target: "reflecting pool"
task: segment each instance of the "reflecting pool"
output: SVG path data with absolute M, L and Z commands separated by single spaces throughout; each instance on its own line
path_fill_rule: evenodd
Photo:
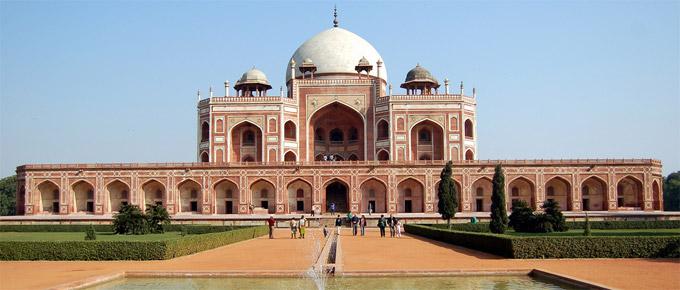
M 526 276 L 458 276 L 454 277 L 375 277 L 353 278 L 330 278 L 325 281 L 325 289 L 331 290 L 350 289 L 374 290 L 383 289 L 423 289 L 427 290 L 454 289 L 500 289 L 504 290 L 521 289 L 582 289 L 570 285 L 548 280 Z M 297 278 L 124 278 L 98 285 L 87 289 L 106 290 L 159 289 L 272 289 L 290 289 L 318 289 L 317 285 L 313 279 Z

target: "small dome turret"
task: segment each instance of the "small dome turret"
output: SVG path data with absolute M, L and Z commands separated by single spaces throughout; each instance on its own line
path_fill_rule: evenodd
M 237 95 L 244 96 L 266 96 L 266 91 L 273 87 L 268 83 L 266 75 L 261 71 L 253 67 L 252 69 L 244 73 L 240 79 L 239 79 L 234 87 L 237 92 L 241 92 Z M 254 95 L 253 92 L 257 92 Z
M 426 69 L 417 64 L 417 66 L 408 72 L 404 83 L 399 87 L 407 89 L 407 94 L 418 94 L 418 90 L 420 90 L 419 94 L 432 94 L 432 89 L 434 89 L 437 94 L 437 90 L 440 85 L 435 77 L 432 76 L 430 72 Z

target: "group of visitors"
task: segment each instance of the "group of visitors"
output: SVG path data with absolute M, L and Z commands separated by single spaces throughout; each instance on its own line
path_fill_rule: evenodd
M 389 226 L 390 230 L 390 237 L 396 237 L 400 238 L 402 237 L 401 233 L 402 223 L 395 217 L 391 214 L 390 214 L 389 218 L 385 219 L 384 215 L 381 215 L 380 219 L 378 221 L 378 226 L 380 230 L 381 237 L 385 237 L 385 229 L 388 225 Z
M 384 215 L 381 215 L 377 223 L 377 225 L 380 230 L 380 237 L 386 237 L 386 228 L 389 227 L 390 233 L 390 237 L 396 237 L 401 238 L 402 224 L 397 218 L 391 214 L 387 219 Z M 298 221 L 294 216 L 290 221 L 291 239 L 304 239 L 306 234 L 307 220 L 303 214 Z M 351 225 L 353 237 L 360 233 L 361 237 L 365 235 L 365 228 L 367 225 L 367 218 L 362 213 L 361 217 L 350 212 L 347 216 L 347 218 Z M 273 216 L 271 216 L 267 221 L 269 228 L 269 238 L 274 239 L 275 220 Z M 343 220 L 339 214 L 334 222 L 337 229 L 337 235 L 340 235 L 343 222 Z M 328 231 L 327 226 L 324 226 L 323 231 L 324 237 L 328 237 Z
M 322 154 L 323 156 L 323 161 L 341 161 L 334 155 L 328 155 Z
M 299 238 L 304 240 L 306 232 L 307 221 L 304 216 L 303 214 L 300 218 L 299 222 L 293 217 L 290 223 L 291 235 L 291 239 L 293 239 L 298 238 L 297 233 L 299 230 Z

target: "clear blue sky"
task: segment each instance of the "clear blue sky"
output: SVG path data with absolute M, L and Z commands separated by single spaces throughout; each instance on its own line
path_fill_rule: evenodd
M 306 39 L 332 26 L 333 5 L 338 4 L 340 26 L 362 36 L 382 54 L 395 95 L 404 93 L 399 87 L 407 72 L 419 62 L 441 81 L 450 78 L 453 90 L 464 80 L 467 93 L 477 87 L 479 159 L 646 158 L 661 159 L 665 175 L 680 169 L 680 1 L 408 1 L 394 2 L 336 1 L 144 1 L 0 1 L 0 176 L 12 175 L 17 165 L 43 163 L 184 162 L 196 161 L 196 92 L 199 88 L 206 95 L 211 84 L 218 95 L 223 94 L 223 82 L 227 79 L 233 83 L 253 65 L 267 74 L 275 95 L 284 83 L 286 64 L 293 53 Z

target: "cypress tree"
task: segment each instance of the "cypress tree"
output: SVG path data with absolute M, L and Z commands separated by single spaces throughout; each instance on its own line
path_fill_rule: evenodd
M 450 221 L 455 215 L 458 204 L 457 193 L 453 179 L 451 178 L 452 172 L 452 163 L 450 160 L 442 171 L 440 175 L 441 180 L 439 185 L 438 192 L 439 201 L 438 204 L 438 212 L 442 215 L 442 219 L 447 220 L 447 227 L 451 229 Z
M 590 236 L 591 234 L 591 227 L 587 212 L 585 214 L 585 227 L 583 235 L 586 236 Z
M 94 228 L 92 224 L 89 224 L 91 225 L 87 228 L 86 233 L 85 240 L 96 240 L 96 233 Z
M 495 168 L 495 173 L 493 179 L 493 189 L 491 211 L 491 222 L 489 226 L 491 232 L 501 234 L 505 233 L 507 229 L 509 220 L 507 213 L 505 197 L 505 177 L 503 173 L 501 164 L 498 164 Z

